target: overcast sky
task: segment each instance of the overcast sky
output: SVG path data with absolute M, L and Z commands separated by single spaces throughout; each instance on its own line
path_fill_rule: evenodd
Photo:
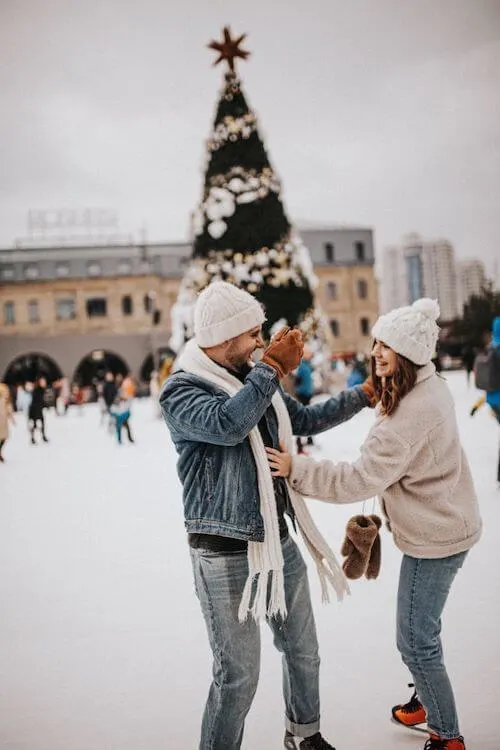
M 251 58 L 239 65 L 247 98 L 258 115 L 272 163 L 283 181 L 285 202 L 290 220 L 370 225 L 375 231 L 377 252 L 412 231 L 451 239 L 459 258 L 481 257 L 491 269 L 495 255 L 500 258 L 500 0 L 261 0 L 0 0 L 0 245 L 7 246 L 26 233 L 27 209 L 104 207 L 118 210 L 121 231 L 137 233 L 144 222 L 151 240 L 175 240 L 187 238 L 189 213 L 200 199 L 205 149 L 224 70 L 211 67 L 214 55 L 205 46 L 228 23 L 236 34 L 246 32 Z

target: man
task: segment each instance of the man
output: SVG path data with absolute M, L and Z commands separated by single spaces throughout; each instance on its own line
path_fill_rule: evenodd
M 213 678 L 202 722 L 200 750 L 238 750 L 241 746 L 245 718 L 253 700 L 259 676 L 260 646 L 259 618 L 265 618 L 273 631 L 275 645 L 283 655 L 283 678 L 285 706 L 285 747 L 289 750 L 333 750 L 319 732 L 319 655 L 305 563 L 287 528 L 285 513 L 300 531 L 318 569 L 324 597 L 328 598 L 327 583 L 331 583 L 340 597 L 348 588 L 334 555 L 315 526 L 302 498 L 286 482 L 272 480 L 264 446 L 293 445 L 293 434 L 306 436 L 324 431 L 348 419 L 371 402 L 369 386 L 352 390 L 306 408 L 281 390 L 279 381 L 298 366 L 304 349 L 301 335 L 297 330 L 282 329 L 265 350 L 260 362 L 252 367 L 251 355 L 264 345 L 260 329 L 265 319 L 262 307 L 251 295 L 226 282 L 213 282 L 199 295 L 194 311 L 194 336 L 178 359 L 178 370 L 165 382 L 160 397 L 161 409 L 179 455 L 178 471 L 183 487 L 184 512 L 196 589 L 206 623 L 213 656 Z

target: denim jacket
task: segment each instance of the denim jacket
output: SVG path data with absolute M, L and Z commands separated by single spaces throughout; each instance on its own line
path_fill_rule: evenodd
M 271 404 L 274 393 L 279 389 L 283 397 L 290 417 L 293 434 L 307 436 L 325 431 L 349 419 L 369 403 L 361 388 L 353 388 L 319 403 L 305 407 L 283 391 L 273 368 L 259 362 L 248 374 L 241 390 L 233 397 L 208 381 L 184 371 L 176 371 L 166 382 L 159 396 L 162 412 L 179 456 L 177 469 L 183 488 L 185 526 L 189 533 L 206 533 L 259 542 L 264 541 L 264 527 L 260 509 L 256 467 L 248 435 L 264 415 L 275 448 L 279 447 L 277 416 Z

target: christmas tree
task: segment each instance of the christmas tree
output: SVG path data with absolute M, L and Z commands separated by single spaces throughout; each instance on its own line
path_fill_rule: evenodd
M 281 183 L 273 169 L 258 131 L 257 118 L 248 105 L 235 69 L 235 58 L 247 59 L 249 53 L 241 48 L 245 34 L 234 40 L 227 26 L 223 31 L 223 42 L 210 42 L 209 47 L 220 54 L 215 64 L 226 60 L 228 68 L 217 108 L 212 132 L 207 144 L 207 162 L 202 200 L 192 217 L 193 240 L 193 255 L 181 285 L 178 299 L 172 313 L 173 334 L 171 345 L 177 352 L 186 339 L 192 336 L 192 311 L 197 294 L 213 280 L 229 281 L 253 294 L 265 307 L 267 319 L 264 333 L 268 335 L 278 324 L 299 325 L 306 335 L 315 334 L 320 316 L 314 311 L 313 292 L 316 282 L 309 253 L 287 218 L 281 198 Z

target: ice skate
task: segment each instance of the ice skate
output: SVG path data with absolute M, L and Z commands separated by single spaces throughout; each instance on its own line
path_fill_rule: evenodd
M 452 739 L 442 739 L 432 734 L 424 746 L 424 750 L 467 750 L 462 736 Z
M 408 702 L 404 704 L 398 704 L 392 708 L 392 721 L 397 724 L 404 726 L 415 731 L 427 733 L 426 720 L 426 712 L 417 695 L 416 690 L 414 690 L 413 694 Z M 413 683 L 409 683 L 408 687 L 414 687 Z
M 286 730 L 284 741 L 284 746 L 285 750 L 335 750 L 335 748 L 328 743 L 322 736 L 320 732 L 317 733 L 307 738 L 296 737 Z

